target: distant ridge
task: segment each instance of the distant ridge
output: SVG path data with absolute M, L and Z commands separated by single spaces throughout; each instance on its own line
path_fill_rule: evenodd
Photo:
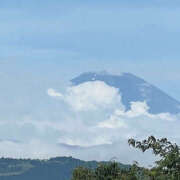
M 113 87 L 118 88 L 122 96 L 122 101 L 125 106 L 126 106 L 126 110 L 130 109 L 130 103 L 136 101 L 146 101 L 149 107 L 150 107 L 149 112 L 153 114 L 164 113 L 166 112 L 174 114 L 180 113 L 180 102 L 171 97 L 167 94 L 158 88 L 151 84 L 147 82 L 143 79 L 136 76 L 130 73 L 123 73 L 120 75 L 116 75 L 110 74 L 105 71 L 99 73 L 95 72 L 86 72 L 71 80 L 73 86 L 74 85 L 78 85 L 85 82 L 92 81 L 102 81 L 109 85 Z
M 40 160 L 22 159 L 2 158 L 0 158 L 0 180 L 69 180 L 71 179 L 74 168 L 81 166 L 91 168 L 96 168 L 99 162 L 95 161 L 84 161 L 70 157 L 55 157 L 57 158 L 52 158 L 48 160 Z M 128 165 L 124 165 L 120 163 L 119 164 L 120 168 L 126 168 L 124 169 L 131 167 Z M 106 162 L 100 162 L 103 163 L 108 163 Z

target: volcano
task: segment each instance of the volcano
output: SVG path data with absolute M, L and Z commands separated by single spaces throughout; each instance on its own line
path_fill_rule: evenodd
M 149 112 L 153 114 L 164 113 L 168 113 L 175 114 L 180 113 L 180 102 L 175 99 L 169 95 L 153 85 L 145 81 L 145 80 L 130 73 L 123 73 L 120 75 L 116 75 L 110 74 L 106 72 L 97 73 L 95 72 L 88 72 L 80 75 L 71 80 L 73 86 L 74 84 L 74 86 L 90 81 L 102 81 L 104 82 L 108 85 L 117 88 L 122 97 L 122 102 L 125 106 L 127 111 L 128 110 L 130 109 L 131 102 L 143 101 L 147 101 L 146 102 L 149 107 Z

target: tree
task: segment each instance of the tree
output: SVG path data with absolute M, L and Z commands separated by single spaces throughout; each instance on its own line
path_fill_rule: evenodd
M 73 176 L 72 180 L 94 180 L 94 173 L 91 169 L 83 167 L 78 167 L 80 168 L 76 168 L 73 172 Z
M 100 163 L 98 167 L 95 169 L 91 169 L 80 167 L 74 170 L 73 175 L 73 176 L 72 180 L 137 180 L 135 169 L 122 169 L 120 168 L 118 163 L 114 162 L 111 162 L 107 163 Z
M 161 159 L 158 161 L 156 161 L 157 167 L 153 168 L 151 171 L 152 176 L 158 176 L 156 175 L 162 176 L 166 175 L 169 179 L 176 180 L 180 180 L 180 149 L 178 145 L 176 143 L 174 144 L 167 140 L 167 138 L 157 139 L 153 136 L 150 136 L 146 141 L 146 139 L 141 142 L 133 139 L 129 139 L 128 141 L 129 145 L 130 145 L 141 150 L 143 152 L 147 151 L 148 149 L 152 149 L 152 150 L 155 155 L 159 155 Z

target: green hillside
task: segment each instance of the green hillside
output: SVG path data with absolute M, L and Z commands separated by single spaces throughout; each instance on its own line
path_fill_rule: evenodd
M 75 168 L 81 166 L 89 168 L 96 168 L 98 164 L 98 162 L 94 161 L 88 161 L 88 162 L 77 159 L 70 157 L 55 157 L 57 158 L 52 158 L 48 160 L 39 160 L 21 159 L 1 158 L 0 161 L 0 180 L 67 180 L 71 179 L 72 173 L 74 169 Z M 121 168 L 128 168 L 129 166 L 121 164 L 119 164 Z

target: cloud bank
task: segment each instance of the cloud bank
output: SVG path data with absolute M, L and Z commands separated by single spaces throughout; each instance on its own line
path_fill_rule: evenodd
M 150 164 L 154 158 L 148 153 L 142 154 L 133 149 L 128 146 L 127 141 L 131 137 L 139 139 L 143 139 L 150 135 L 154 135 L 158 137 L 166 137 L 173 141 L 180 143 L 179 127 L 180 127 L 179 115 L 173 115 L 168 113 L 154 114 L 149 113 L 149 108 L 146 102 L 131 102 L 131 108 L 127 112 L 121 100 L 121 95 L 118 89 L 109 86 L 103 82 L 99 81 L 94 81 L 92 82 L 87 82 L 77 86 L 69 86 L 64 93 L 59 92 L 51 88 L 47 90 L 47 94 L 50 98 L 55 98 L 53 102 L 57 107 L 51 112 L 40 112 L 44 115 L 42 119 L 39 112 L 38 116 L 26 116 L 19 120 L 9 122 L 4 120 L 0 122 L 1 135 L 8 138 L 1 141 L 0 140 L 1 156 L 41 158 L 47 158 L 53 156 L 72 156 L 86 160 L 108 160 L 115 156 L 120 161 L 124 163 L 132 163 L 133 160 L 137 160 L 142 163 L 146 164 Z M 10 128 L 8 134 L 3 134 L 3 130 L 6 127 Z M 11 141 L 12 137 L 18 141 Z
M 117 89 L 108 85 L 101 81 L 96 81 L 92 82 L 86 82 L 77 86 L 75 86 L 67 88 L 66 94 L 62 95 L 61 93 L 57 92 L 53 89 L 48 89 L 47 94 L 53 97 L 61 97 L 65 102 L 71 106 L 74 111 L 85 111 L 96 110 L 102 108 L 104 109 L 109 108 L 120 103 L 121 101 L 121 97 Z

